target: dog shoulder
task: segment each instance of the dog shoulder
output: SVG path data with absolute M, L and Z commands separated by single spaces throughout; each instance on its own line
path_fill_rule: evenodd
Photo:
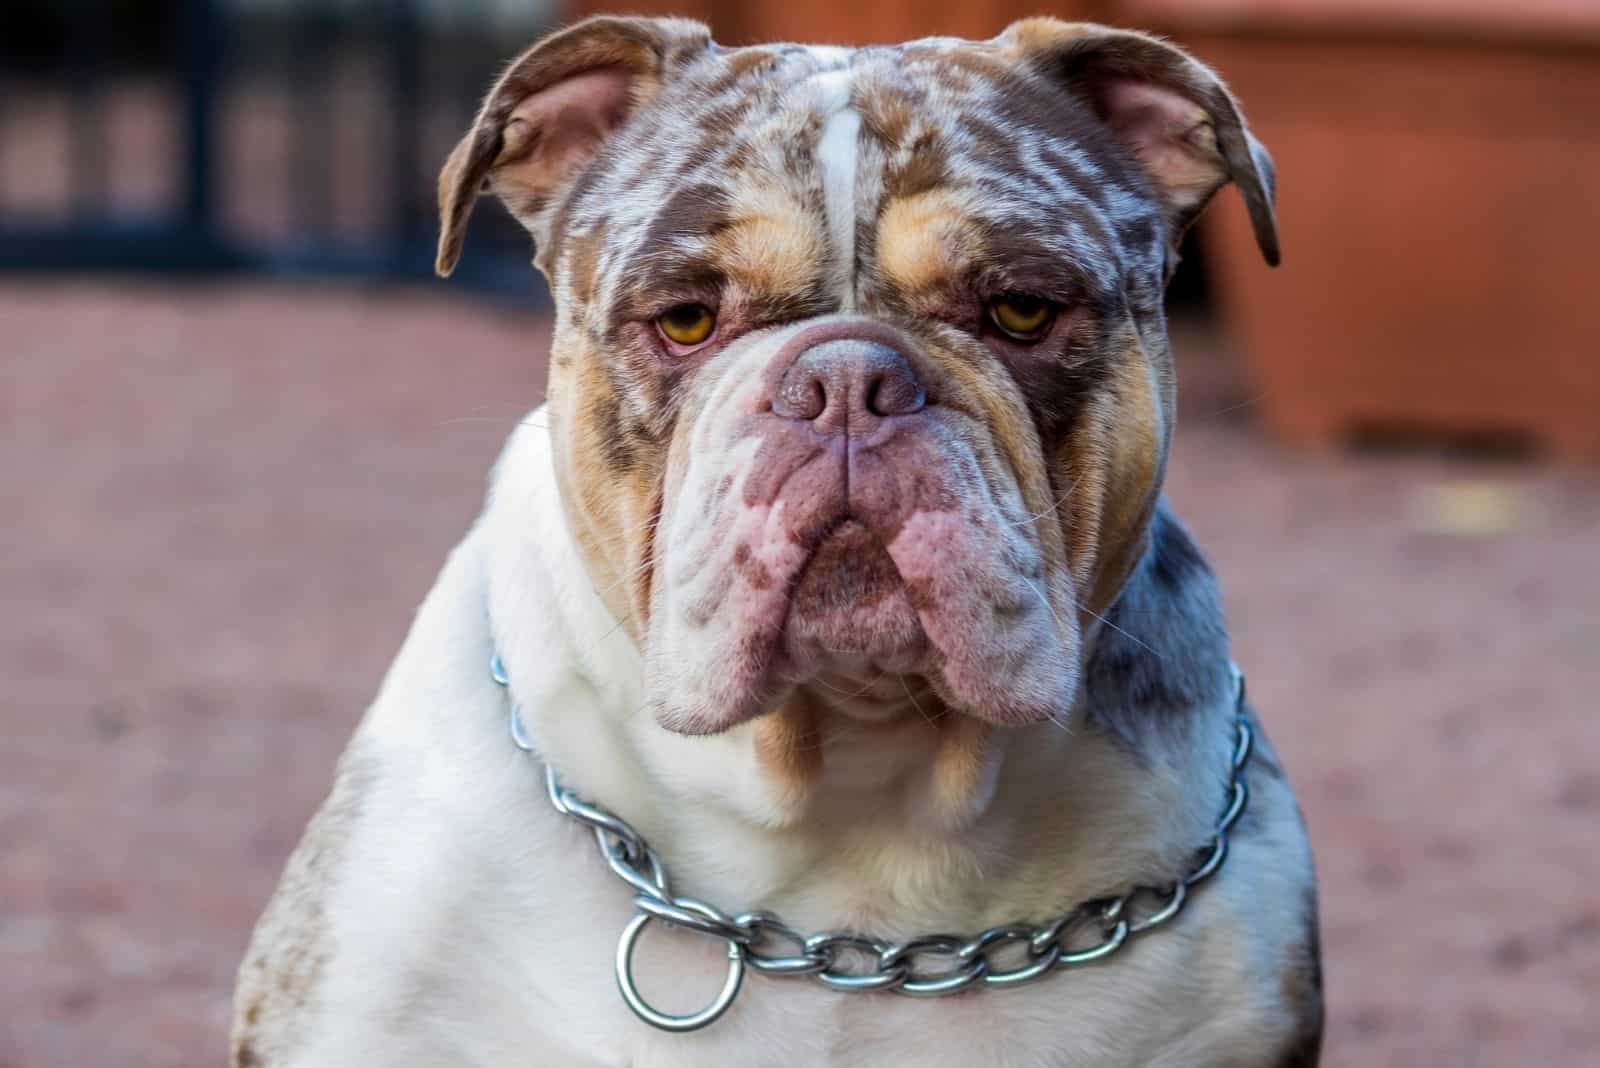
M 256 928 L 237 977 L 231 1043 L 231 1062 L 234 1068 L 259 1068 L 286 1063 L 303 1042 L 315 1013 L 323 974 L 333 951 L 333 935 L 327 912 L 331 890 L 348 855 L 355 828 L 374 779 L 374 762 L 359 733 L 339 761 L 334 787 L 309 826 L 287 864 L 279 884 Z
M 1313 903 L 1307 922 L 1304 935 L 1289 945 L 1287 957 L 1280 965 L 1277 980 L 1279 1005 L 1287 1017 L 1286 1037 L 1282 1038 L 1272 1053 L 1258 1062 L 1261 1068 L 1317 1068 L 1320 1064 L 1324 1025 L 1324 1010 L 1319 938 Z
M 1291 946 L 1288 958 L 1283 964 L 1279 979 L 1280 995 L 1292 1018 L 1292 1035 L 1269 1068 L 1319 1068 L 1324 1028 L 1324 1003 L 1319 924 L 1315 885 L 1306 888 L 1301 935 Z
M 513 624 L 491 642 L 485 604 L 494 585 L 547 606 L 580 599 L 578 592 L 562 587 L 564 559 L 551 559 L 564 545 L 549 529 L 561 520 L 546 438 L 535 413 L 511 437 L 496 466 L 487 509 L 453 553 L 426 598 L 371 708 L 339 761 L 332 790 L 308 826 L 254 932 L 236 982 L 231 1045 L 234 1068 L 266 1068 L 295 1062 L 325 1038 L 319 1027 L 322 1012 L 338 1000 L 333 988 L 363 948 L 352 934 L 355 916 L 349 894 L 365 895 L 360 856 L 393 854 L 394 845 L 379 832 L 411 794 L 411 782 L 427 767 L 464 780 L 477 773 L 470 767 L 480 751 L 468 717 L 437 714 L 485 700 L 504 701 L 488 674 L 489 651 L 497 644 L 530 646 L 540 653 L 516 658 L 531 691 L 557 685 L 568 664 L 554 612 L 505 612 Z
M 1262 1068 L 1319 1068 L 1323 1036 L 1324 1009 L 1317 888 L 1305 824 L 1277 754 L 1252 712 L 1257 744 L 1251 781 L 1252 801 L 1233 836 L 1241 859 L 1261 866 L 1267 882 L 1264 893 L 1282 904 L 1270 910 L 1252 909 L 1253 921 L 1273 929 L 1265 933 L 1280 946 L 1274 955 L 1269 994 L 1283 1024 L 1275 1049 L 1259 1062 Z

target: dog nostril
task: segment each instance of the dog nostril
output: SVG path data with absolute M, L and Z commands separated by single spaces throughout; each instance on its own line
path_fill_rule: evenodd
M 876 376 L 869 386 L 865 401 L 868 411 L 879 416 L 909 415 L 921 410 L 926 405 L 926 393 L 914 378 L 889 371 Z
M 807 418 L 815 418 L 820 417 L 827 407 L 828 401 L 827 392 L 823 383 L 819 378 L 811 382 L 807 398 L 807 402 L 803 407 L 807 414 Z
M 786 418 L 809 421 L 820 418 L 827 407 L 828 399 L 822 378 L 806 374 L 785 376 L 774 399 L 773 410 Z
M 921 381 L 904 355 L 892 347 L 863 337 L 832 338 L 803 349 L 784 370 L 771 400 L 771 410 L 780 417 L 811 422 L 828 433 L 841 433 L 863 417 L 881 418 L 920 412 L 928 403 Z

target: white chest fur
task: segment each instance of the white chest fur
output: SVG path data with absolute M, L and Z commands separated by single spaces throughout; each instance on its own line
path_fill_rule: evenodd
M 1250 1054 L 1278 1046 L 1292 1024 L 1261 979 L 1274 973 L 1273 953 L 1293 932 L 1298 917 L 1259 906 L 1292 898 L 1297 872 L 1282 870 L 1285 842 L 1259 837 L 1239 847 L 1224 878 L 1203 892 L 1177 926 L 1130 948 L 1107 965 L 1052 976 L 1021 990 L 979 992 L 938 1002 L 832 992 L 802 979 L 750 977 L 730 1013 L 705 1031 L 683 1036 L 656 1032 L 633 1017 L 617 994 L 612 973 L 615 938 L 631 914 L 626 892 L 597 860 L 590 837 L 545 809 L 531 768 L 501 767 L 480 777 L 482 808 L 470 819 L 416 811 L 403 789 L 375 791 L 373 808 L 387 813 L 384 827 L 367 826 L 331 909 L 338 918 L 338 955 L 327 981 L 320 1038 L 306 1063 L 560 1064 L 609 1066 L 979 1064 L 1108 1065 L 1253 1063 Z M 717 990 L 725 964 L 716 942 L 652 928 L 640 948 L 640 984 L 667 1011 L 690 1011 Z
M 1031 986 L 931 1001 L 830 991 L 806 979 L 750 975 L 733 1009 L 709 1029 L 685 1036 L 661 1033 L 636 1020 L 617 993 L 612 970 L 617 936 L 633 913 L 628 892 L 604 866 L 588 833 L 547 806 L 539 766 L 509 742 L 504 695 L 486 673 L 491 648 L 502 649 L 539 745 L 569 782 L 635 822 L 673 867 L 681 891 L 704 896 L 730 911 L 769 906 L 804 930 L 852 923 L 892 938 L 1039 917 L 1180 860 L 1215 816 L 1225 778 L 1228 709 L 1214 709 L 1216 746 L 1142 769 L 1103 739 L 1042 737 L 1007 759 L 989 816 L 957 840 L 939 842 L 886 832 L 865 812 L 854 831 L 760 828 L 746 818 L 761 802 L 761 777 L 736 758 L 737 739 L 664 739 L 638 717 L 637 658 L 571 564 L 541 432 L 523 429 L 506 452 L 487 514 L 445 568 L 348 755 L 344 773 L 361 779 L 359 803 L 321 897 L 328 945 L 312 1012 L 295 1064 L 587 1065 L 650 1068 L 714 1065 L 1253 1065 L 1295 1026 L 1276 986 L 1284 946 L 1294 942 L 1310 863 L 1288 790 L 1277 777 L 1255 775 L 1248 833 L 1238 836 L 1226 873 L 1200 893 L 1179 922 L 1095 967 L 1053 975 Z M 726 964 L 720 942 L 652 925 L 637 956 L 640 987 L 666 1012 L 697 1009 L 718 990 Z

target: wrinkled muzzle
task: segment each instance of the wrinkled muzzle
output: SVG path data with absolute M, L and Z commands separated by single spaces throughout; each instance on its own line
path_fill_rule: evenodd
M 1066 716 L 1077 686 L 1077 633 L 1070 581 L 1042 550 L 1010 464 L 984 422 L 981 408 L 952 395 L 935 359 L 884 323 L 857 317 L 831 317 L 745 338 L 702 369 L 694 409 L 683 416 L 666 486 L 647 648 L 649 692 L 663 725 L 690 734 L 717 732 L 776 707 L 793 688 L 821 675 L 870 682 L 885 675 L 920 676 L 948 709 L 1004 726 Z

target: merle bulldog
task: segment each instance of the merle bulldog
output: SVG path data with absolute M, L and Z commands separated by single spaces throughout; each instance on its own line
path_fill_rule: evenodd
M 1174 379 L 1162 305 L 1180 237 L 1219 186 L 1238 186 L 1266 260 L 1277 261 L 1271 162 L 1218 77 L 1177 48 L 1140 33 L 1034 18 L 984 42 L 932 38 L 892 48 L 721 47 L 694 21 L 595 18 L 544 38 L 508 67 L 442 171 L 439 272 L 455 266 L 475 199 L 492 190 L 531 233 L 557 308 L 547 401 L 511 434 L 481 517 L 446 563 L 256 931 L 239 977 L 231 1054 L 235 1066 L 464 1065 L 682 1066 L 915 1065 L 1311 1066 L 1319 1057 L 1322 1013 L 1312 861 L 1297 804 L 1233 669 L 1214 578 L 1160 493 L 1174 415 Z

